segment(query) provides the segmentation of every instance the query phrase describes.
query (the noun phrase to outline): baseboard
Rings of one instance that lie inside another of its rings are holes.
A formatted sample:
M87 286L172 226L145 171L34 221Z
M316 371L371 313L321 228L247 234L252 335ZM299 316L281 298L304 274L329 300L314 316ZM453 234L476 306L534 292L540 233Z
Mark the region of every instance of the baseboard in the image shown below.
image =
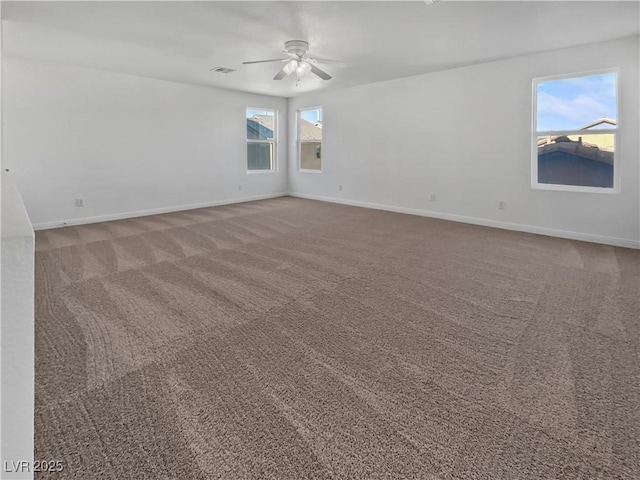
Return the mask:
M160 214L181 211L246 202L287 196L288 193L278 193L238 198L212 201L201 203L159 208L96 216L71 219L33 224L33 230L41 230L94 223Z
M640 241L635 240L604 236L571 231L513 223L446 213L366 202L290 192L288 196L368 208L441 219L477 225L549 236L628 248L640 249Z

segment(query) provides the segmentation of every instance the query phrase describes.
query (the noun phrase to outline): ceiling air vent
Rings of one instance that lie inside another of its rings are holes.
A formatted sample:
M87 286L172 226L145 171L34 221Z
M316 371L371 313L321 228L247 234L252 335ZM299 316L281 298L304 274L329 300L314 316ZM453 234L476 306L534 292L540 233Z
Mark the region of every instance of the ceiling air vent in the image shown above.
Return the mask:
M235 70L230 68L219 66L211 69L211 71L215 71L215 72L227 74L233 72L237 70Z

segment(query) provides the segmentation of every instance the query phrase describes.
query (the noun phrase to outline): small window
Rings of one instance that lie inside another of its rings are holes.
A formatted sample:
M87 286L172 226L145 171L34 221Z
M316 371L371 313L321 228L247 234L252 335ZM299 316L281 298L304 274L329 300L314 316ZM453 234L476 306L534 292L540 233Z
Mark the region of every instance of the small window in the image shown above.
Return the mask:
M534 116L532 168L532 188L591 192L616 192L618 183L618 167L615 155L618 125L617 74L614 70L601 73L534 79Z
M247 136L247 172L270 171L275 170L276 128L277 112L273 110L250 108L246 108L246 114Z
M303 171L322 172L322 108L311 108L298 111L298 134L299 170Z

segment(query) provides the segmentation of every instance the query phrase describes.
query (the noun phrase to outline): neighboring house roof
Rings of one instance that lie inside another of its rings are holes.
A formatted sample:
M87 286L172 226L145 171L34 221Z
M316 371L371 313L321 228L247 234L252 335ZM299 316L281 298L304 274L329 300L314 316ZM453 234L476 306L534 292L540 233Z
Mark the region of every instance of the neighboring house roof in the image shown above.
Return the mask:
M273 117L264 115L255 115L252 117L247 119L247 139L273 139Z
M609 127L613 127L617 126L616 121L605 117L603 117L579 129L580 130L593 130L593 132L585 133L586 137L591 142L583 142L583 138L579 134L575 134L567 136L548 136L538 139L537 144L539 155L557 151L568 152L568 149L574 149L573 154L586 158L612 164L614 151L613 136L605 131L601 133L598 132L600 126ZM550 148L550 146L562 144L562 146L555 148ZM601 155L595 155L593 150L601 152ZM580 149L577 149L576 145L580 145ZM584 154L576 153L578 150Z
M256 114L251 117L251 119L257 122L267 128L273 131L273 127L274 117L273 115L264 115Z
M582 142L582 136L577 142L565 136L555 137L552 142L538 146L538 156L556 153L558 153L595 161L611 165L613 165L614 156L614 152L601 149L598 145L586 143Z
M247 119L247 138L252 139L256 139L273 138L273 125L274 117L267 115L254 115ZM313 123L305 120L301 120L300 127L300 138L303 140L322 140L322 122L317 122Z
M305 120L301 120L300 125L300 140L322 140L322 126L321 122L312 123Z
M609 125L613 127L617 126L617 122L615 120L604 117L596 121L581 128L581 130L593 129L595 127L602 125Z

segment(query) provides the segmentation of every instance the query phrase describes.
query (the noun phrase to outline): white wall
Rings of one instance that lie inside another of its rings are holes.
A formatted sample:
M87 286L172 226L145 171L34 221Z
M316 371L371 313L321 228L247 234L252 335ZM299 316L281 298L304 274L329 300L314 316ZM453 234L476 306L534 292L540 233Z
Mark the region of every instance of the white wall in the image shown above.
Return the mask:
M628 246L640 247L638 37L633 37L334 91L326 91L285 99L194 86L101 71L9 58L4 58L3 165L10 168L36 228L84 219L99 220L134 212L144 213L282 194L288 190L292 194ZM597 69L621 66L620 87L621 121L617 157L623 175L620 195L532 190L530 184L531 78ZM245 173L245 134L244 111L246 106L274 108L280 111L279 172L266 174ZM294 115L297 108L322 106L324 110L323 174L299 173L296 168ZM74 198L84 197L86 207L75 207ZM500 199L508 204L505 210L496 209ZM437 202L428 202L429 193L437 194Z
M289 100L289 116L293 121L297 108L323 106L323 174L297 172L295 149L295 126L290 125L289 157L290 161L289 186L291 194L420 214L640 248L639 147L638 135L639 127L639 38L635 37L620 40L526 56L408 78L306 95ZM621 66L620 93L621 115L617 154L622 176L620 195L532 190L530 184L531 152L532 78L605 68ZM506 201L506 210L497 210L499 200ZM437 195L437 202L428 202L431 191ZM343 184L343 192L338 191L337 184Z
M28 212L36 227L55 226L63 222L76 223L82 219L98 220L121 216L128 213L146 213L280 195L287 191L286 152L286 99L195 86L102 71L5 57L3 77L3 163L11 172L23 197ZM246 174L246 135L245 110L247 106L277 109L280 115L279 172ZM74 206L77 197L85 198L85 207Z
M0 419L2 428L0 432L0 479L32 479L34 454L34 233L20 196L7 172L2 172L1 219L1 263L2 276L0 287L2 321L0 325L1 345ZM25 464L19 462L28 462L29 469Z

